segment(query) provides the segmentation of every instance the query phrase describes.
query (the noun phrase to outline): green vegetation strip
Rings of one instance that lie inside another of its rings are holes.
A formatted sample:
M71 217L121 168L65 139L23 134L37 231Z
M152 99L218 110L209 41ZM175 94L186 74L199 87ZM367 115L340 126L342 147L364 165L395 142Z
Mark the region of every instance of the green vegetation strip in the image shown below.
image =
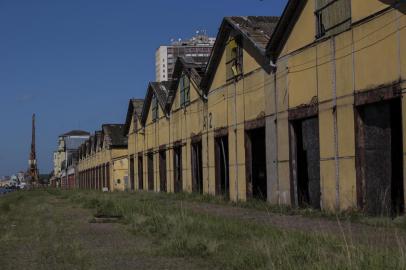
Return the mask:
M72 269L90 269L89 263L86 259L86 252L79 244L70 242L68 238L64 238L64 231L72 231L76 229L62 216L47 216L46 204L53 200L67 202L74 210L76 206L92 210L93 216L120 217L120 229L131 232L134 238L149 238L153 244L146 246L143 252L149 256L179 258L183 258L196 263L196 270L202 267L216 269L406 269L405 247L395 244L393 248L356 245L349 239L320 234L291 231L273 227L269 225L194 212L182 206L182 200L200 201L216 203L205 197L193 198L183 195L174 195L143 193L105 193L85 191L69 191L49 190L11 194L0 199L0 225L5 232L11 223L23 228L22 222L30 222L25 231L18 233L5 233L0 238L0 252L10 249L18 249L20 244L34 237L41 244L31 247L31 252L36 252L42 256L39 265L65 265L74 264ZM65 268L51 267L43 269L71 269ZM4 259L0 259L0 263L8 264ZM44 247L44 242L49 245ZM89 221L93 220L89 215ZM29 227L32 231L28 232Z

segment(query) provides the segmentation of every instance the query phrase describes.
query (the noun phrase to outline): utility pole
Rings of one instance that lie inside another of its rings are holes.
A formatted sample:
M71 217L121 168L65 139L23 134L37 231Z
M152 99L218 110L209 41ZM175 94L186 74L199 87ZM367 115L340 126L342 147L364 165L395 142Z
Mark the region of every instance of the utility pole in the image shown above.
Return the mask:
M29 158L29 164L28 173L30 177L30 183L32 187L36 186L38 183L39 178L39 174L37 166L36 155L35 133L35 114L33 114L32 117L32 135L31 146L31 150Z

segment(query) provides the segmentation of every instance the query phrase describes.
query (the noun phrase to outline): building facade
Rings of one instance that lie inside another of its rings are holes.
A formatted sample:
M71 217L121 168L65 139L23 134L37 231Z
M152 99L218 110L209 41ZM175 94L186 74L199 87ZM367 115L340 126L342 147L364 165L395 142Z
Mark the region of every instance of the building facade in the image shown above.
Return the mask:
M268 173L269 191L271 202L333 210L360 209L374 215L403 213L405 200L404 167L405 121L405 111L403 95L405 88L406 52L401 49L406 47L406 6L399 1L357 0L339 0L329 4L324 1L290 1L267 48L270 58L276 64L276 69L267 80L270 86L267 97L267 131L269 138L268 156L270 160Z
M223 21L208 64L202 64L186 58L179 58L175 65L171 81L150 83L145 99L139 127L135 133L134 142L128 142L135 145L134 158L132 169L136 189L170 192L196 192L222 196L235 200L245 200L252 197L266 199L265 122L265 92L264 81L270 69L265 50L272 32L278 21L278 17L227 17ZM253 145L248 149L262 149L262 155L253 161L251 154L246 157L244 143L248 139L258 143ZM245 168L246 161L250 161L250 169Z
M193 58L194 62L201 63L205 63L210 55L213 44L214 46L215 39L207 36L204 32L199 32L198 30L197 35L188 40L184 40L172 41L171 45L166 46L161 46L156 50L155 59L155 64L156 82L169 81L172 76L174 68L175 63L178 57L187 58Z
M63 134L58 137L58 146L57 150L53 153L53 163L54 165L53 174L50 180L50 184L55 187L60 186L64 188L75 188L75 175L76 173L74 168L78 161L78 151L79 147L83 142L89 138L90 133L80 130L73 130L64 134ZM67 175L70 175L71 181L68 181Z
M290 0L281 18L263 17L230 17L224 19L207 66L196 84L196 76L185 79L182 74L187 74L188 68L182 65L180 74L173 74L171 81L150 84L144 104L140 125L133 137L135 147L132 171L135 189L175 192L183 191L225 196L232 200L263 199L271 203L336 211L352 209L361 209L373 215L404 213L405 195L403 146L405 142L403 94L405 87L405 56L403 51L405 38L405 4L394 1L296 1Z
M128 150L127 139L124 133L124 125L120 124L104 124L101 131L97 131L86 141L81 145L79 153L78 174L78 187L86 189L117 191L123 191L129 188L128 173Z
M403 98L406 87L406 52L401 48L406 48L406 4L399 1L361 0L354 1L346 0L324 1L289 0L281 17L227 17L223 20L207 63L188 57L177 58L170 73L148 84L145 98L130 100L125 124L120 130L129 141L115 152L107 129L94 135L80 149L80 187L100 189L107 186L109 190L145 190L159 192L193 192L224 197L234 201L264 200L274 204L338 211L358 209L374 215L398 215L404 213L406 178L404 161L406 138L406 105ZM118 187L110 179L122 179L111 172L108 166L121 169L128 179L122 188Z

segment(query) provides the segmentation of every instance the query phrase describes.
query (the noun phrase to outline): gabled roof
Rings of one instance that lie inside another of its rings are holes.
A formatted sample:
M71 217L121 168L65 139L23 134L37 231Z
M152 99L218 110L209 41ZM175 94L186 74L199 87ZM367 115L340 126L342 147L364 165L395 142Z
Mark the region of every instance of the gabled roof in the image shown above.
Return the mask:
M193 58L188 57L182 58L184 57L178 57L174 67L173 75L172 76L173 80L172 89L176 92L178 87L179 79L184 72L195 85L200 96L204 95L203 91L201 91L200 87L202 79L204 76L205 69L209 58L206 59L206 62L201 63L201 62L198 63L193 60ZM172 104L171 101L170 108Z
M92 137L90 136L88 140L86 142L86 154L90 155L90 154L92 150L91 145L92 147Z
M275 61L279 55L288 38L304 7L308 0L289 0L286 6L270 40L266 48L267 56L271 59Z
M152 98L154 94L157 98L159 104L161 108L166 115L171 104L173 99L174 93L172 86L174 82L172 81L164 81L162 82L150 82L148 86L147 92L144 101L141 117L141 122L144 126L146 121L151 104Z
M66 133L59 136L60 137L77 136L90 136L90 133L86 131L78 130L74 130L70 131Z
M65 141L65 150L73 150L78 149L87 138L86 137L80 138L76 138L78 137L70 138L68 137L64 139Z
M142 110L144 102L144 100L142 99L136 99L132 98L134 99L130 99L127 112L124 130L124 135L126 135L130 132L129 131L131 125L131 121L133 116L134 115L140 119L141 119Z
M202 82L201 86L206 92L210 86L214 77L216 68L220 62L222 56L229 36L234 32L241 37L244 48L254 57L259 64L268 70L270 68L268 58L266 54L266 47L271 37L279 19L279 17L271 16L243 16L239 17L225 17L222 22L205 72L206 75Z
M100 149L102 146L102 131L98 130L100 131L96 131L95 134L95 139L96 151Z
M92 153L96 152L96 140L97 142L96 138L96 134L92 134L94 135L90 136L91 151Z
M124 124L103 124L102 126L102 130L104 137L105 138L109 138L109 146L112 147L126 147L127 145L127 139L125 135L124 137Z

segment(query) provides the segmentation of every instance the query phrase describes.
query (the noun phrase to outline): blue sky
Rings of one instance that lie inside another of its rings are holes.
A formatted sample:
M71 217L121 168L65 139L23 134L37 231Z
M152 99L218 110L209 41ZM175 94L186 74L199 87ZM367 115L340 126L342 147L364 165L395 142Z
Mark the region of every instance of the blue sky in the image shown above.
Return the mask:
M137 1L123 0L0 0L0 176L12 174L19 170L25 170L28 165L31 131L31 115L34 111L37 115L37 156L41 173L49 173L52 169L52 153L56 146L58 135L73 129L81 129L93 132L101 127L101 123L120 123L124 121L129 97L144 97L145 90L149 81L154 80L154 60L155 50L159 45L169 43L171 38L187 38L193 35L197 29L206 29L211 36L215 36L223 16L244 15L280 15L287 0L218 0L214 1L176 0Z

